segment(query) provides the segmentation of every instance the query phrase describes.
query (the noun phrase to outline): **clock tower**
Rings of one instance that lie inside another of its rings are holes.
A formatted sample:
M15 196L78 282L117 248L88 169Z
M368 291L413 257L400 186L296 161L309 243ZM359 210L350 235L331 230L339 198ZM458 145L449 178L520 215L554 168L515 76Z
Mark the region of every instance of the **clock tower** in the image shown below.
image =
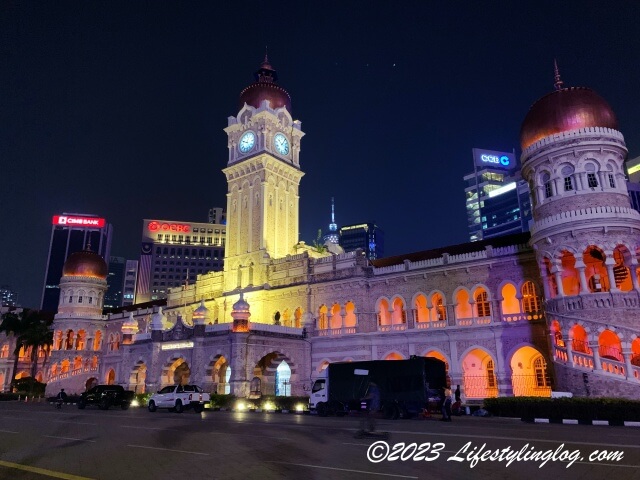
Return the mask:
M228 182L227 205L227 217L228 221L225 251L225 290L264 285L266 281L266 265L271 258L280 258L292 253L294 245L298 243L299 221L299 183L303 175L299 163L300 141L303 135L300 122L292 120L290 95L277 82L277 74L266 57L255 75L256 81L242 91L240 97L239 114L228 118L227 128L229 156L227 167L223 170Z

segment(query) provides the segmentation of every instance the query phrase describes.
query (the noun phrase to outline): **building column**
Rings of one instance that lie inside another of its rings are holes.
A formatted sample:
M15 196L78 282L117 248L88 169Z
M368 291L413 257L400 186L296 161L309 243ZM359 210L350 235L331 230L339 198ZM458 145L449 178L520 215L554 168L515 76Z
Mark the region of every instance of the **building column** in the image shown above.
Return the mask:
M591 292L588 287L588 283L586 279L586 275L585 271L586 267L582 259L577 259L575 265L575 266L579 273L580 283L580 294L587 294Z
M546 273L546 265L545 267L544 263L540 269L541 279L544 293L544 297L547 299L551 299L551 295L548 283L548 277Z
M491 307L491 313L492 319L491 323L502 323L503 319L502 305L502 301L496 299L491 301L492 306Z
M601 358L600 360L599 349L599 345L598 340L594 341L593 340L588 342L589 347L592 351L593 358L594 362L594 370L601 371L602 371Z
M630 275L632 280L633 288L638 291L640 291L640 285L638 281L637 268L638 264L637 259L633 258L629 267Z
M417 317L418 313L417 309L411 309L410 311L410 315L407 315L407 329L414 329L417 322Z
M562 275L561 277L562 270L561 266L556 262L551 269L551 273L554 275L558 292L558 296L560 297L564 297L565 295L562 282Z
M630 346L622 348L622 354L625 362L626 370L625 375L628 380L632 380L635 378L633 374L633 367L631 362L632 354L632 350Z
M615 265L615 260L613 256L613 251L609 252L605 252L607 258L605 262L606 267L609 280L610 292L620 292L620 289L617 287L615 279L614 271L613 269Z
M567 364L572 367L574 367L572 346L573 338L571 335L568 335L567 340L565 343L568 359Z

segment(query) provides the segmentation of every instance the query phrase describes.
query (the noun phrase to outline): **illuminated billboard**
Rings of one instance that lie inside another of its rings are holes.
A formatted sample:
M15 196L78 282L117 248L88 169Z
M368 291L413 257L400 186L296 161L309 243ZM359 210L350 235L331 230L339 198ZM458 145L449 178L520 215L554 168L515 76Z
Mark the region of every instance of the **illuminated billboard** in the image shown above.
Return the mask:
M516 161L514 153L494 151L490 150L474 148L472 150L475 165L482 168L497 168L509 170L516 167Z
M191 226L188 224L168 222L158 221L153 220L148 223L147 227L150 232L166 232L189 233L191 230Z
M89 217L73 215L57 215L53 217L52 223L53 225L74 227L97 228L104 228L106 224L106 220L104 218L94 217Z

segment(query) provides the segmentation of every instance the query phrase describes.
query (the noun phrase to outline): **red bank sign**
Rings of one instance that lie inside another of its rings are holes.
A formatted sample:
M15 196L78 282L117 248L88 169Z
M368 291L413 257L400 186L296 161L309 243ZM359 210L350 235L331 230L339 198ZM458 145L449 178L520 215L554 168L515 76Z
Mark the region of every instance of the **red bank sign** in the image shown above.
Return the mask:
M190 224L165 223L156 221L151 221L148 225L149 231L154 232L158 232L160 231L167 232L190 233Z
M53 217L52 225L72 226L87 227L102 228L106 225L106 221L104 218L90 217L73 216L65 215L58 215Z

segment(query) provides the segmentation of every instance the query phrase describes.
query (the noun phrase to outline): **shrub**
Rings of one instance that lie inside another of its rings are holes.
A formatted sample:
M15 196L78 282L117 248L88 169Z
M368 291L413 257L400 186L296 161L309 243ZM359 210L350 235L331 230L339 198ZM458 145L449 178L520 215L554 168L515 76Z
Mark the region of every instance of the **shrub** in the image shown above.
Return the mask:
M22 394L22 395L26 394L38 396L44 395L45 391L46 384L38 381L31 377L25 377L13 381L12 385L15 393Z
M605 420L617 422L626 421L640 421L640 401L615 398L587 398L583 397L565 398L517 397L501 397L484 400L484 408L496 416L511 417L518 417L527 419L540 418L548 418L553 420L570 419L576 419L580 421Z

